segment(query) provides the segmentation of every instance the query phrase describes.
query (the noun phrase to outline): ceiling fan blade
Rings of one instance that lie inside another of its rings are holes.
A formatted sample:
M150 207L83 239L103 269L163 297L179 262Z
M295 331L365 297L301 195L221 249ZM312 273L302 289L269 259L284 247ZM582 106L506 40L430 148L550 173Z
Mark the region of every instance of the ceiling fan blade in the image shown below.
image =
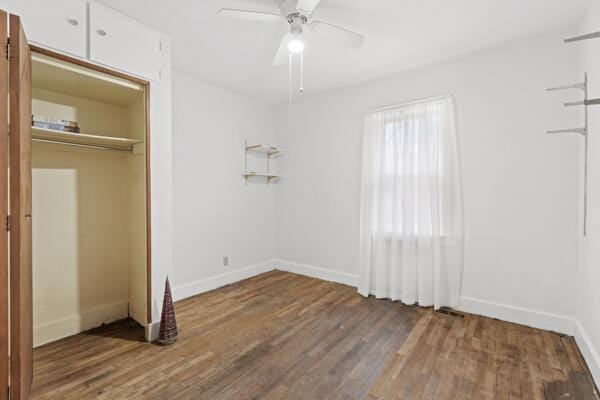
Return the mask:
M281 41L277 52L274 59L273 64L275 66L282 66L287 64L289 60L289 56L288 43L291 35L288 31L283 37Z
M297 6L298 0L282 0L281 3L280 8L282 15L286 15L286 16L294 13L297 12Z
M272 22L280 20L283 17L279 14L259 11L250 10L232 9L226 8L222 8L217 12L221 15L231 18L248 20L259 21Z
M354 49L358 49L362 47L365 40L365 36L337 26L321 21L314 21L310 23L311 29L314 33Z
M315 8L317 7L321 0L298 0L297 3L296 7L298 11L302 11L308 15L312 14Z

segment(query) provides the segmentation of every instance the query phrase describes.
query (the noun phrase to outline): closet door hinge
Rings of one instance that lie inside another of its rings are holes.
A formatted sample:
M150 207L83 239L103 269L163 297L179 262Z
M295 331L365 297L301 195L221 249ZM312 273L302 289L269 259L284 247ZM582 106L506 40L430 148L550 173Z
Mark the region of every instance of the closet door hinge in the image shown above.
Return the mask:
M5 51L6 49L6 59L9 60L11 59L11 47L10 43L7 43L6 46Z
M10 215L9 214L6 218L6 231L9 232L11 231L12 227L12 219Z

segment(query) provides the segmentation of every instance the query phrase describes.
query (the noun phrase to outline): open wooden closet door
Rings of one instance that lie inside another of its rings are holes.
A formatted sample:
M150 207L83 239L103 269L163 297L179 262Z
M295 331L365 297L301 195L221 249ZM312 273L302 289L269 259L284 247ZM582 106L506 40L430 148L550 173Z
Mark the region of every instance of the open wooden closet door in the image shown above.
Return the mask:
M0 230L0 389L0 400L6 400L8 396L9 378L9 311L8 281L9 277L8 228L8 198L9 194L8 181L8 160L9 156L8 129L8 77L9 65L6 57L0 57L0 216L2 223ZM8 25L6 12L0 10L0 46L5 49L7 45L7 31Z
M33 376L32 283L32 209L31 112L32 93L31 70L31 56L28 43L18 16L10 15L9 23L10 27L9 85L10 161L10 203L11 219L10 242L10 386L12 399L24 400L29 397Z

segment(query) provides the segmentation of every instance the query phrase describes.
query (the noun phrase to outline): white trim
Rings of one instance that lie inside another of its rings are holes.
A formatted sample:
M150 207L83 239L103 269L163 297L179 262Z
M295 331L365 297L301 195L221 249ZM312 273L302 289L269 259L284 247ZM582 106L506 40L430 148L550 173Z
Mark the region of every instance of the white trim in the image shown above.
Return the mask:
M105 323L110 323L128 317L128 302L124 301L117 303L101 306L95 309L76 315L47 323L34 326L33 330L34 342L34 347L40 346L54 341L86 331L99 326Z
M324 280L343 284L355 287L357 286L358 276L328 269L321 268L282 260L275 260L274 263L277 270L285 271Z
M156 322L154 322L146 325L145 330L145 337L148 342L153 342L157 340L159 335L160 323L160 321Z
M468 313L475 314L528 326L540 329L552 331L568 335L573 335L575 331L575 324L573 318L566 316L529 309L471 298L462 296L457 309Z
M576 331L574 335L578 346L591 372L593 378L597 386L600 386L600 355L578 319L574 320Z
M174 288L172 292L173 297L173 301L178 301L206 292L216 289L220 287L246 279L267 272L274 270L274 262L272 260L244 268L243 268L204 279L179 286Z

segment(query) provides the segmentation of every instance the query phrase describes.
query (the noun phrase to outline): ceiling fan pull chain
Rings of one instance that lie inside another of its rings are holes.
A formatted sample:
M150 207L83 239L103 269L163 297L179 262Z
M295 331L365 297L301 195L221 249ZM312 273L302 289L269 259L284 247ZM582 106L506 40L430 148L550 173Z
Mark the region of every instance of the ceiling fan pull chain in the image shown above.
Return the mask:
M289 63L288 61L289 69L289 106L291 109L292 105L292 60L292 54L290 53L288 54L289 58Z
M300 93L303 93L304 91L303 78L303 52L300 52Z

